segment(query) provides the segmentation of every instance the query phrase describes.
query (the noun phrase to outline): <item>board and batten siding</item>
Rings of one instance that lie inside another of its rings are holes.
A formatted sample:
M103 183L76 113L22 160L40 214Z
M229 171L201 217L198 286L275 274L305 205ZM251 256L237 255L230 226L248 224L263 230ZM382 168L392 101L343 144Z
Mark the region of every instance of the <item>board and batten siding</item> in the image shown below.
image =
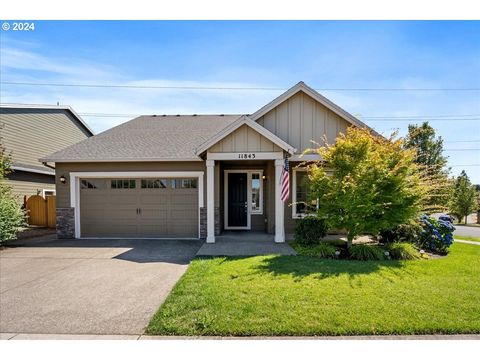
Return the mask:
M257 122L286 142L296 148L298 154L302 153L305 149L319 147L314 143L325 145L325 136L328 143L334 143L339 133L344 133L350 124L345 120L303 92L299 92L276 107L258 119Z
M0 132L5 147L12 156L14 163L18 163L36 166L42 166L38 159L85 139L91 135L88 131L83 128L73 116L67 110L59 109L36 109L14 108L0 108Z
M217 153L244 152L281 152L283 150L271 141L247 125L243 125L211 147L208 151Z

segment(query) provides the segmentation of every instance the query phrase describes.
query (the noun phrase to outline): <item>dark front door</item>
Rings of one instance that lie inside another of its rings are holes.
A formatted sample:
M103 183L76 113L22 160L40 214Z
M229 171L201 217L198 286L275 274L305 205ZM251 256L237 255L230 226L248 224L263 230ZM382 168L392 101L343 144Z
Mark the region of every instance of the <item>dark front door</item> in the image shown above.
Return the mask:
M247 227L247 213L248 209L247 204L247 173L228 173L228 227Z

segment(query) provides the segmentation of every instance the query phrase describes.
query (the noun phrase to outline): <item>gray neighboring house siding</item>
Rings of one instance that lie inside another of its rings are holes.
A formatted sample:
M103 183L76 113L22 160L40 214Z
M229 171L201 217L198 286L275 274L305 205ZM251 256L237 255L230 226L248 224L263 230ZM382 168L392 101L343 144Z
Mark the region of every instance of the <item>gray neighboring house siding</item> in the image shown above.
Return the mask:
M93 133L78 115L68 106L17 105L1 104L0 109L0 135L7 152L13 157L13 172L6 177L5 183L12 187L13 192L22 204L24 196L36 195L44 190L55 191L55 170L42 164L38 159L92 136Z
M95 191L102 197L111 202L113 185L106 181L98 188L85 185L89 179L123 179L135 178L137 188L131 194L130 204L118 204L131 212L125 215L139 226L139 208L149 210L147 204L151 205L151 199L142 203L142 193L138 188L144 178L166 177L173 178L175 174L189 174L193 177L198 176L199 202L198 207L198 230L192 237L214 241L214 236L232 228L239 229L238 225L229 225L228 208L231 204L227 199L230 189L225 178L230 174L239 172L247 174L248 189L245 206L248 211L249 226L241 225L242 230L259 231L275 234L275 241L283 241L293 233L298 216L294 216L292 202L296 191L293 187L293 168L305 161L300 156L305 150L313 146L312 141L322 144L325 136L330 143L350 126L368 127L366 125L301 82L251 115L152 115L139 117L45 157L44 161L55 162L57 191L58 237L81 237L81 198L89 210L97 206L98 217L105 225L119 223L118 211L111 211L95 201L88 203ZM278 188L277 174L281 169L284 157L288 157L290 162L290 200L284 204L276 199ZM263 213L254 213L252 193L254 175L264 174L259 180L263 189ZM310 153L309 161L322 161L316 153ZM168 229L158 230L158 238L169 233ZM155 216L163 217L161 207L157 206ZM283 233L281 222L275 224L283 212ZM236 201L237 209L241 208L244 200ZM91 229L103 228L98 221ZM68 180L64 185L59 182L62 176ZM93 221L90 213L86 220ZM208 204L214 204L209 210ZM233 176L234 181L240 178Z

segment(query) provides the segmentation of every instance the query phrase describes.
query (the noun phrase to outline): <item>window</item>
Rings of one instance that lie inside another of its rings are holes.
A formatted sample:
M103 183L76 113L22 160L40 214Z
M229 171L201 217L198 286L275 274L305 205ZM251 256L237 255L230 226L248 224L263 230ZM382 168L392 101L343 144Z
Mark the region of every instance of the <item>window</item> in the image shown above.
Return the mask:
M105 179L97 178L91 178L89 179L81 179L80 182L80 188L83 189L104 189L107 183Z
M262 181L262 172L252 172L251 175L251 212L257 214L263 213L263 208L262 204L263 198L262 190L263 186Z
M136 181L133 179L112 179L111 182L111 188L114 189L135 189L136 187Z
M56 194L55 190L43 189L42 191L44 199L47 196L54 196Z
M142 179L141 182L141 188L144 189L152 189L156 188L159 189L163 189L167 188L168 184L168 180L166 179Z
M292 218L300 218L306 216L310 213L314 212L317 207L317 200L312 200L310 197L310 181L306 169L293 169L293 177L292 198L293 202L292 209Z
M172 188L183 189L193 189L197 188L197 179L173 179L172 182Z

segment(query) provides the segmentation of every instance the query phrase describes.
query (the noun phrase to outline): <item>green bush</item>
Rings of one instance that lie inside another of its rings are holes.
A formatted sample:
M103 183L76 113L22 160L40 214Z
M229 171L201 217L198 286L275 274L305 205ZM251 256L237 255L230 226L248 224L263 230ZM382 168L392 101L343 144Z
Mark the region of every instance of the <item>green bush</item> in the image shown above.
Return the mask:
M392 243L387 248L392 259L403 260L410 260L419 259L420 255L418 250L413 244L407 243Z
M414 243L418 242L422 234L423 228L419 221L411 221L411 222L399 225L394 228L390 230L381 231L379 235L379 241L386 244L391 243L409 242Z
M308 256L324 258L330 258L334 257L336 251L338 251L336 247L330 244L322 242L316 245L303 245L295 242L290 245L296 250L298 254Z
M296 242L303 245L312 245L319 244L321 240L326 234L327 229L325 223L325 221L314 216L308 216L296 222L294 237Z
M348 250L351 258L355 260L360 260L364 261L371 260L381 260L385 259L385 251L382 247L373 245L366 245L360 244L351 246Z
M6 241L15 239L19 230L26 224L25 219L25 214L20 205L18 204L9 187L0 183L0 245L3 245Z

